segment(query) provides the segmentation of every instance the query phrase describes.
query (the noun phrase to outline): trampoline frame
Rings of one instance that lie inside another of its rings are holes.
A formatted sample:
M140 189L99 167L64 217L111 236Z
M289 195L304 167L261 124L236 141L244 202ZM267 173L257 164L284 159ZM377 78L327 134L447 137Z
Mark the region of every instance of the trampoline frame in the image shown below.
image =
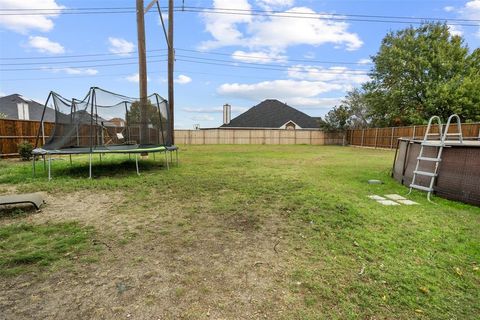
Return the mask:
M39 156L43 157L44 165L44 170L48 169L48 181L52 180L51 167L52 155L69 155L70 165L72 165L72 155L89 155L89 179L92 179L92 166L93 154L99 154L101 163L103 154L128 154L130 159L131 154L135 154L135 163L137 175L140 175L138 156L139 154L152 153L154 162L155 160L155 153L159 153L163 152L165 157L165 164L168 170L170 169L170 165L167 153L170 153L170 162L173 163L173 151L176 155L176 165L178 166L179 162L178 157L178 147L174 146L166 147L160 146L148 148L140 148L129 150L118 150L114 151L106 149L91 150L92 152L73 152L76 149L86 149L84 148L75 148L60 150L52 150L36 149L32 152L33 156L32 161L32 166L33 176L35 179L36 173L36 158ZM46 158L48 155L48 161ZM48 162L47 166L46 162Z
M162 121L160 121L160 127L161 139L157 142L167 143L167 145L157 144L142 144L142 136L140 136L140 144L129 144L129 141L125 144L101 145L97 145L98 135L97 128L99 119L95 119L95 140L93 136L93 122L94 116L98 118L96 94L96 90L98 89L108 93L115 94L114 93L95 87L91 87L86 97L82 100L72 99L71 105L76 113L76 101L86 102L90 109L90 146L62 148L64 149L48 149L38 148L38 144L40 136L40 127L37 133L35 148L32 152L33 158L32 165L33 177L35 177L36 171L36 160L40 155L43 159L45 171L47 168L47 156L48 158L48 180L52 180L51 173L51 167L52 155L69 155L70 161L70 165L72 165L72 155L89 155L89 179L92 179L92 162L93 154L99 154L101 163L103 154L128 154L130 159L131 154L135 154L135 162L137 175L140 175L138 160L138 154L144 155L149 153L153 153L153 158L155 161L155 153L163 152L165 156L165 163L168 170L170 166L167 153L170 153L170 160L173 164L173 152L176 152L176 163L178 166L178 147L168 144L170 134L173 139L173 133L167 121L167 137L165 137L162 125ZM49 100L54 96L60 99L66 99L53 92L50 92L45 103L41 121L43 128L43 120ZM136 100L136 99L116 94L127 99L123 102L125 105L127 111L127 101ZM160 103L158 94L153 94L158 107ZM168 101L162 98L167 105L166 110L168 120L169 114ZM162 116L158 108L160 120ZM140 119L142 126L144 120ZM128 110L126 116L128 119ZM54 123L57 124L57 118ZM104 122L101 122L102 127Z

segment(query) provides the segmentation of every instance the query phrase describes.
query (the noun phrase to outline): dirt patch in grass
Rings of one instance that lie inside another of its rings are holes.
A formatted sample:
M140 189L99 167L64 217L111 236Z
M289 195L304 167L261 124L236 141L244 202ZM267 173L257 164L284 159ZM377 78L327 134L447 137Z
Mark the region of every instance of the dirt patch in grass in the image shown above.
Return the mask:
M46 207L41 212L22 219L31 223L61 222L74 220L96 228L94 243L101 248L101 254L86 255L72 266L58 268L36 274L29 273L0 279L0 287L5 288L0 295L0 310L7 319L36 318L63 319L93 318L98 319L116 319L120 318L151 319L257 318L282 318L296 298L289 291L290 258L288 242L281 239L287 223L281 214L271 215L255 212L255 208L241 214L223 214L211 209L208 202L172 203L155 204L146 209L135 203L128 203L121 193L108 193L100 194L82 192L65 195L48 195ZM0 223L5 224L19 219L6 219Z

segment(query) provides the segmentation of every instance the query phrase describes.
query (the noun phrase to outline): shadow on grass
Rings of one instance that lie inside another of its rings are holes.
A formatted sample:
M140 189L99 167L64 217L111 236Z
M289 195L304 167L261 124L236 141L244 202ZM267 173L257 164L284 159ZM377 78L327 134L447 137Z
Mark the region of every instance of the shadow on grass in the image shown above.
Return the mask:
M35 207L33 205L29 204L19 204L15 205L0 205L0 220L5 219L12 219L23 218L31 214L35 214L37 211Z
M112 161L95 162L92 166L92 178L108 177L111 178L136 175L136 164L134 160L128 160ZM51 172L52 178L68 177L73 178L88 178L89 174L89 167L88 163L73 163L71 166L67 161L59 164L56 160L51 166ZM140 174L160 170L166 170L166 165L161 162L149 160L139 160L139 168ZM37 164L37 176L40 177L47 176L47 168L44 170L42 165Z

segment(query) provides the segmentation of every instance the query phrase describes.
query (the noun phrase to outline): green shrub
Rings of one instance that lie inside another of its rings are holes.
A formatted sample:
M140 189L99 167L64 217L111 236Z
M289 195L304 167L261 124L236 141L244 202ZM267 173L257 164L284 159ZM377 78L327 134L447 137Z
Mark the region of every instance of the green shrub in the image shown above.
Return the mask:
M26 141L22 142L23 143L18 144L18 151L23 161L28 161L31 159L32 155L33 146L30 142Z

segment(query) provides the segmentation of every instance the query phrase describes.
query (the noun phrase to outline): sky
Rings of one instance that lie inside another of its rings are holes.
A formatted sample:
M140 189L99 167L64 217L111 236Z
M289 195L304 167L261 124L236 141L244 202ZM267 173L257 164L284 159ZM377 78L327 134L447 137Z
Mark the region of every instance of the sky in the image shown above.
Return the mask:
M471 50L480 47L480 0L329 0L176 0L174 47L176 55L175 72L175 127L183 129L219 127L222 123L222 105L230 103L234 117L266 99L277 99L312 116L323 116L344 97L346 92L368 81L368 72L372 67L370 57L376 54L383 38L387 32L403 29L422 20L413 18L441 19L448 23L452 33L462 35ZM92 86L133 97L139 96L135 0L0 0L0 96L16 93L43 103L51 90L67 98L82 98ZM157 10L153 7L145 16L147 56L148 92L167 97L167 81L166 42ZM161 7L166 7L168 1L160 0Z

